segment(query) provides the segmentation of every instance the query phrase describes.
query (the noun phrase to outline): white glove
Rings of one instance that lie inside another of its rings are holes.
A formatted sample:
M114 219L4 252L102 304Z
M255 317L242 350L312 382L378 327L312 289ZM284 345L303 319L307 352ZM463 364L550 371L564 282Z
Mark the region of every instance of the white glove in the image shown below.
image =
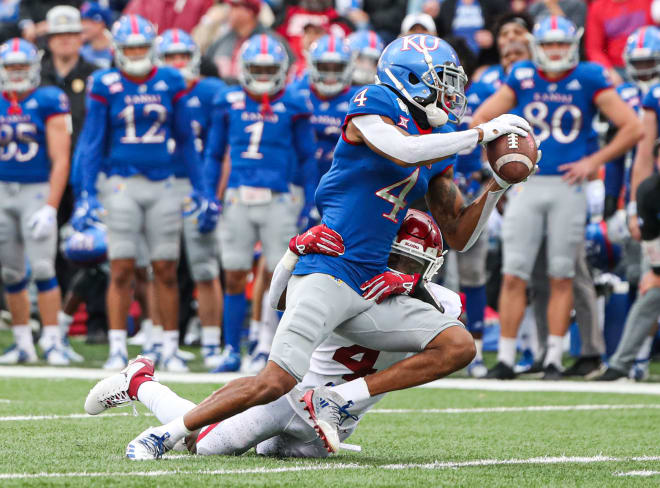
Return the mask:
M49 205L44 205L29 218L28 226L32 232L32 237L37 240L41 240L56 234L57 230L57 210L53 207Z
M527 121L521 117L511 114L503 114L488 122L481 124L476 127L483 131L483 137L481 143L485 144L494 140L503 135L510 133L514 133L522 137L527 137L528 133L532 132L531 127Z

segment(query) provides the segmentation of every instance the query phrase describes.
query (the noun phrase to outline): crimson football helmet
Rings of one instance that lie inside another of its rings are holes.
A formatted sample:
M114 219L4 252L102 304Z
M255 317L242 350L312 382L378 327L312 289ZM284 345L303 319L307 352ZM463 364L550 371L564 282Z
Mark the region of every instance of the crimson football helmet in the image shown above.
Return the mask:
M430 281L444 263L443 242L441 232L431 216L419 210L409 209L393 242L391 252L411 258L425 265L422 280Z

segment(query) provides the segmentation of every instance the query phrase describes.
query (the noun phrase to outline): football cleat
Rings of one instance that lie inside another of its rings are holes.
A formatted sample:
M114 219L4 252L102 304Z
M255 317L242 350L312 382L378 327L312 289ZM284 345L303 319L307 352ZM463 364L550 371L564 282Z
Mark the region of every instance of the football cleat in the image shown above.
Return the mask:
M560 380L564 378L561 370L555 364L550 364L544 368L544 373L542 379L550 381L556 381Z
M624 372L615 368L611 367L607 367L600 375L594 378L594 381L629 381L628 375Z
M140 355L149 359L156 364L160 363L161 359L161 354L162 344L153 344L148 349L143 348Z
M175 354L167 358L163 358L158 366L164 371L178 373L190 372L185 360Z
M468 373L471 377L479 379L479 378L483 378L488 374L488 370L482 359L478 360L475 359L468 365L467 370Z
M489 370L485 378L488 379L495 379L506 380L515 379L516 375L511 367L504 363L500 361L493 368Z
M185 361L191 361L195 360L196 356L193 352L188 351L180 349L177 349L176 356L184 360Z
M220 345L215 346L202 346L202 355L205 367L210 370L215 368L219 366L223 359L223 357L220 353Z
M110 356L103 366L103 370L114 371L118 371L126 367L128 362L126 356L120 353L117 353Z
M163 427L150 427L138 436L127 445L126 452L126 458L133 460L149 460L162 458L164 453L172 449L174 443L168 441L170 437L170 433L166 431Z
M62 348L64 353L68 358L72 362L76 363L80 363L84 362L85 358L80 354L75 351L70 343L69 339L66 336L63 340Z
M245 367L245 372L252 375L255 375L265 368L268 360L269 354L261 352L252 357L249 362L246 368Z
M328 452L335 453L338 451L340 442L338 431L343 415L347 414L346 410L350 404L344 400L342 396L327 387L323 386L307 391L299 401L305 404L304 409L309 413L309 417L318 435L323 442Z
M534 357L533 352L529 349L523 349L522 355L520 359L516 364L513 369L516 374L528 373L534 363Z
M120 372L100 381L92 388L87 396L84 407L86 412L91 415L97 415L109 408L124 406L131 403L137 399L137 391L139 386L146 381L152 381L154 373L154 364L149 359L139 356L133 360Z
M224 350L220 364L210 373L231 372L239 372L241 365L241 357L240 353L234 351L232 348L229 347Z
M70 364L70 360L65 350L59 345L53 345L44 351L44 356L48 364L54 366L65 366Z
M5 365L10 365L22 363L35 363L39 360L36 354L33 350L31 353L19 348L16 344L12 344L11 346L4 351L0 357L0 364Z
M598 373L602 363L599 356L586 356L584 357L580 357L568 368L563 372L563 376L567 377L578 376L589 379Z
M647 359L645 360L636 360L633 366L630 371L629 376L632 379L636 381L646 381L649 377L649 365L650 361Z

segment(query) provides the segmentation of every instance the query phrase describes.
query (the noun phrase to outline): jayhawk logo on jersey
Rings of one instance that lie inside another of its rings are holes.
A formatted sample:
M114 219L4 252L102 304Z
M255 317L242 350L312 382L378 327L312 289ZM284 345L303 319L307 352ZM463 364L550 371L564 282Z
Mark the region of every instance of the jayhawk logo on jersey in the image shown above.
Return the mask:
M576 161L589 154L590 148L591 123L597 111L594 100L601 91L612 87L603 67L594 63L580 63L560 79L550 80L529 61L522 61L515 64L505 82L515 93L517 101L515 112L525 118L531 125L537 138L543 145L544 154L543 163L539 169L540 174L553 175L560 174L558 167L563 164Z

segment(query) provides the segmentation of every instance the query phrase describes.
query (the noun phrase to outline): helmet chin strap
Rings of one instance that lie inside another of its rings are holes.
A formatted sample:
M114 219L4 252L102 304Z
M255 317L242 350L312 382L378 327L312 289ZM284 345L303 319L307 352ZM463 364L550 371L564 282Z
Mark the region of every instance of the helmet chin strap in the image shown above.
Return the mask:
M399 81L391 72L389 68L384 70L399 92L413 105L425 113L429 124L433 127L438 127L448 123L448 114L445 112L434 104L430 104L425 107L420 104L413 99L402 84Z

